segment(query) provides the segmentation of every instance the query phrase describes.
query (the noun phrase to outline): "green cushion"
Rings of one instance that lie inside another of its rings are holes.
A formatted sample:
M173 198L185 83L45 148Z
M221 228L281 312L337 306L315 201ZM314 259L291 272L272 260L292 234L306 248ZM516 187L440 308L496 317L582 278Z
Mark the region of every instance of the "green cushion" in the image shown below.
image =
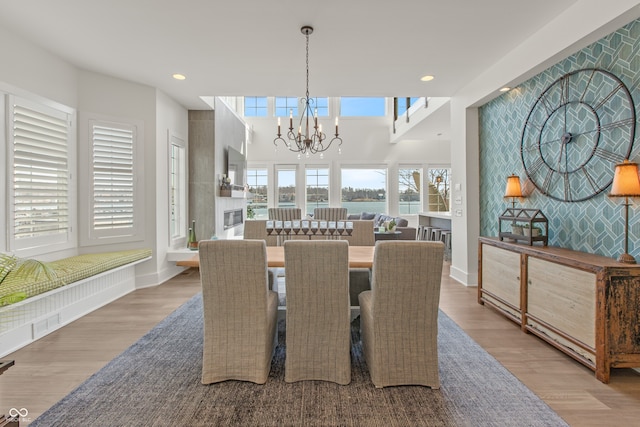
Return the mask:
M11 256L4 254L0 254L0 284L3 282L5 278L14 267L17 262L17 257Z
M28 298L48 291L92 276L117 267L151 256L151 250L147 249L133 250L81 255L47 263L50 268L54 271L57 277L53 280L41 275L37 277L30 277L25 279L24 274L19 274L14 268L0 285L0 307L6 305L17 302L16 300Z

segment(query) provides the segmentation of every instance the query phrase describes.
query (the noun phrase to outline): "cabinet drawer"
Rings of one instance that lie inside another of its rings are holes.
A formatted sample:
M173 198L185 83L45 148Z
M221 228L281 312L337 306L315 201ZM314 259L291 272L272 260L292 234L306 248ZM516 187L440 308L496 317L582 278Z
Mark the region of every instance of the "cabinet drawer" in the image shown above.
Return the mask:
M487 245L483 245L482 250L482 286L483 298L489 301L519 318L521 313L520 306L520 256L518 253ZM505 304L500 301L495 299L491 295L497 296L509 305Z
M592 349L595 349L596 302L596 274L529 256L528 260L527 301L527 313L583 343Z

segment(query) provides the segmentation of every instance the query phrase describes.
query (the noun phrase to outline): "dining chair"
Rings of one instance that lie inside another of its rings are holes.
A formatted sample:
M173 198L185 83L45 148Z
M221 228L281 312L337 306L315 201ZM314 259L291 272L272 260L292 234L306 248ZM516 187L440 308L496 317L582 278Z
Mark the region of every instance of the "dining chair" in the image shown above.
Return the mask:
M345 236L341 239L348 241L351 246L375 246L374 222L371 220L353 220L352 223L353 227L351 236Z
M289 221L294 220L299 220L302 218L301 209L299 208L268 208L268 218L271 220Z
M278 301L277 293L268 289L266 247L264 240L208 240L200 242L199 251L204 317L204 341L201 383L207 384L229 380L239 380L263 384L267 381L276 342L277 311Z
M328 207L324 208L315 208L313 217L315 221L316 220L337 221L347 220L347 208L337 208Z
M377 242L374 254L371 290L359 294L362 345L365 358L374 386L378 388L400 385L423 385L436 389L440 387L438 364L437 336L438 332L438 313L444 246L442 242L418 241L395 241L388 240Z
M248 220L244 222L243 239L256 239L265 240L267 246L277 246L277 239L276 235L268 235L266 228L266 220Z
M307 380L323 380L345 385L351 382L350 348L351 344L348 258L348 242L338 240L325 240L323 241L288 241L284 243L286 280L286 339L285 382L292 382Z

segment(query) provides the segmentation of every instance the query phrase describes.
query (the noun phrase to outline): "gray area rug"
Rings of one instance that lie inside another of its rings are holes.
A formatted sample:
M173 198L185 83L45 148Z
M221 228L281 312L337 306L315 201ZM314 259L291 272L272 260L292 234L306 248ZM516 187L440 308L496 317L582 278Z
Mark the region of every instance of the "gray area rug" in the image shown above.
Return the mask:
M279 342L266 385L235 381L206 385L200 383L202 352L202 300L199 294L179 308L124 352L34 421L31 426L338 426L555 426L567 425L558 415L461 330L451 319L441 312L439 318L439 350L441 378L441 390L417 386L407 386L376 389L370 381L360 344L358 318L352 324L352 384L345 386L319 381L306 381L289 384L284 382L285 336L283 320L279 325Z

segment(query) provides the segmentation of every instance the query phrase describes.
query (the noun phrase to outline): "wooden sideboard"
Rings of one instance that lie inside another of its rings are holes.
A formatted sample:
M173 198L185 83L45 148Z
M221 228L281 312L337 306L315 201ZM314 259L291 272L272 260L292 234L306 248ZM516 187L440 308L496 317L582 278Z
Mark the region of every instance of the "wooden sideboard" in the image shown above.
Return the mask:
M524 332L532 333L595 371L596 378L605 383L609 382L611 368L640 367L640 265L623 264L607 257L554 247L540 247L501 241L497 238L479 237L479 269L478 302L494 308L511 320L519 324Z

